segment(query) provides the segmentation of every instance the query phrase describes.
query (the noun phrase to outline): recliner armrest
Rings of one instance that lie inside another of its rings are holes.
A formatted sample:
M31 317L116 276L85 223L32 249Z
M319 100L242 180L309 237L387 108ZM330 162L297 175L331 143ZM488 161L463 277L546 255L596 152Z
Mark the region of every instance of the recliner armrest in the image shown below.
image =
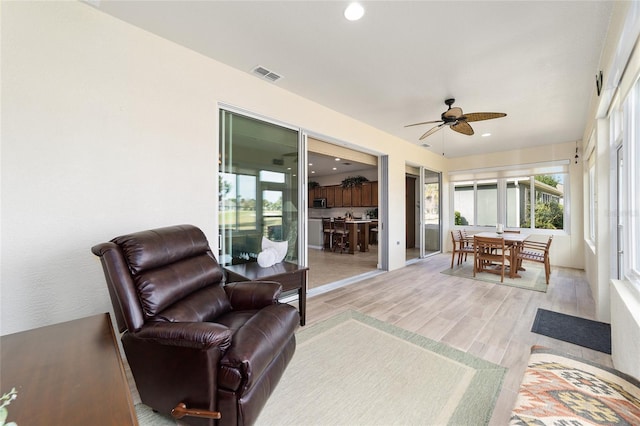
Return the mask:
M146 324L142 329L132 334L139 339L147 339L156 341L160 344L172 346L176 346L200 349L208 349L212 347L219 347L222 353L230 346L232 338L232 331L225 326L220 324L207 322L152 322Z
M278 298L281 294L282 288L281 284L273 281L246 281L244 282L236 282L227 284L224 288L227 295L234 310L245 310L260 309L266 306L278 303Z

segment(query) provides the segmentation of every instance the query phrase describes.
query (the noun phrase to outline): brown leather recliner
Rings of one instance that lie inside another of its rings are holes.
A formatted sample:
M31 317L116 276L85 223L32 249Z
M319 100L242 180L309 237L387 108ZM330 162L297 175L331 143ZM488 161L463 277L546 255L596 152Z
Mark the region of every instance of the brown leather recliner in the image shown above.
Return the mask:
M125 235L95 246L91 249L101 260L122 341L142 402L159 412L172 415L191 425L249 425L254 423L293 355L295 348L294 332L300 320L297 310L291 306L277 302L282 287L276 282L244 282L225 285L223 270L215 259L201 230L191 225L181 225ZM190 417L199 413L209 418Z

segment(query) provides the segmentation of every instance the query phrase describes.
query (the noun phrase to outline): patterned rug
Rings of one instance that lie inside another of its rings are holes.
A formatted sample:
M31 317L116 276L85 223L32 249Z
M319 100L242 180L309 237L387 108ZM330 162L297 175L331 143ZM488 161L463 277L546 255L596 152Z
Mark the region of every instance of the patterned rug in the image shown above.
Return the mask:
M524 376L512 414L510 425L526 426L563 425L573 426L584 425L640 425L640 381L613 369L543 347L533 346L529 364Z
M504 278L504 283L500 282L500 276L495 274L484 272L479 272L473 277L473 258L460 265L454 265L454 268L448 268L440 272L443 274L466 278L474 280L492 283L542 292L546 292L548 287L545 280L544 268L533 263L526 263L526 271L519 271L520 278L509 278L507 273Z

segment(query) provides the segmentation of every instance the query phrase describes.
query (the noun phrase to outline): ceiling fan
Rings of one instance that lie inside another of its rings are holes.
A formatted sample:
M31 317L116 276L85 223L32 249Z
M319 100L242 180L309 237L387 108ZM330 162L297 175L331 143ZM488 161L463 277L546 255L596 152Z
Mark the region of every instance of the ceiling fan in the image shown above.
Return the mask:
M436 120L417 123L406 125L406 127L435 123L442 123L425 132L419 139L422 140L441 129L445 126L449 126L453 130L459 133L467 135L473 135L474 133L472 127L467 123L469 122L480 121L504 117L508 114L503 113L487 112L482 112L463 114L462 108L452 106L455 101L454 98L444 100L449 109L441 114L441 120Z

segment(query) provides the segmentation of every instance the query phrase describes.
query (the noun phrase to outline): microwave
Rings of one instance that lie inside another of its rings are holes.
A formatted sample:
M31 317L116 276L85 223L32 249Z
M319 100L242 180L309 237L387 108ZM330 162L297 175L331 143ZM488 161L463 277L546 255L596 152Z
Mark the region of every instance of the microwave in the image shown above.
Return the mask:
M327 202L326 198L317 198L313 200L313 208L327 208Z

